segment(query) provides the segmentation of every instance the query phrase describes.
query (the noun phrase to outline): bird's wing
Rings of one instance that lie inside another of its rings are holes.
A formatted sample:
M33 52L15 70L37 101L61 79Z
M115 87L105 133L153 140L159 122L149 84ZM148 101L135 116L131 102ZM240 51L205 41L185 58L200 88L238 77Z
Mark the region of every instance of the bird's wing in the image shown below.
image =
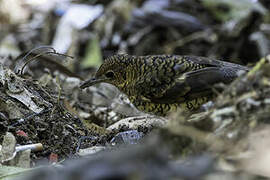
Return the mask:
M176 79L175 84L166 90L161 97L149 96L148 97L152 102L161 103L179 103L196 98L203 96L207 96L211 94L213 85L220 82L229 83L237 77L239 69L225 66L226 67L208 67L201 69L185 73L180 77Z
M161 103L177 103L182 102L187 100L191 100L198 97L210 95L212 92L212 86L217 83L221 82L226 83L230 82L237 77L239 71L248 71L247 67L236 64L231 63L197 56L172 56L161 55L149 58L148 58L150 63L159 64L157 67L163 67L158 69L158 73L150 74L146 76L148 81L139 82L137 87L141 87L138 90L142 96L150 101ZM153 63L153 59L155 59L154 63Z
M217 60L209 58L197 56L181 56L179 57L185 59L185 61L190 62L192 62L194 64L207 65L205 66L212 67L223 67L234 68L240 70L244 70L246 71L250 69L248 67L237 64L224 61Z

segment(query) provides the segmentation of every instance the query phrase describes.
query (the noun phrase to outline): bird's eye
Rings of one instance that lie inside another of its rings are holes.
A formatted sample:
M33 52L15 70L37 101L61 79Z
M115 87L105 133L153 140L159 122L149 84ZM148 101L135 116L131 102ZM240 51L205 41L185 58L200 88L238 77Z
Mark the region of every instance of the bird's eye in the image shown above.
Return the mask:
M110 71L108 72L104 75L108 78L113 78L114 76L114 72Z

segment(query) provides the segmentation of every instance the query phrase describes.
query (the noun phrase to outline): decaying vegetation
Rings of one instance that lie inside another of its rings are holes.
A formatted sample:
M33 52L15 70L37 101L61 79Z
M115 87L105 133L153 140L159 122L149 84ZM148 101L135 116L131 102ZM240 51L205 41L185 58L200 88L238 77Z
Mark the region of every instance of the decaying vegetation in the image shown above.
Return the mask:
M0 178L7 179L27 175L26 179L36 179L42 175L47 179L71 179L75 176L79 179L117 178L128 179L164 179L168 178L183 179L259 179L263 176L269 177L269 155L270 79L270 3L266 0L218 0L129 0L58 2L50 1L35 2L23 0L0 0L0 141L2 145L0 153ZM200 111L192 114L182 111L175 112L164 118L141 112L134 107L127 97L111 85L102 84L82 90L78 87L84 80L92 77L99 66L106 57L119 53L138 55L171 54L204 56L248 66L251 70L237 79L229 85L219 84L215 86L217 98L203 106ZM44 164L46 168L37 168Z

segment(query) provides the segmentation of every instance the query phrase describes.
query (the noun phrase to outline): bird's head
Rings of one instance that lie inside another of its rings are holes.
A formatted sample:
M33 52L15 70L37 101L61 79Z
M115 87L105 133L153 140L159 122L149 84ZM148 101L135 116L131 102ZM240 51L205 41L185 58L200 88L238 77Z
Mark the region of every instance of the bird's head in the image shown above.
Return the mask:
M129 55L123 54L121 55L115 55L110 57L106 59L102 65L101 65L96 73L95 77L84 82L81 86L79 87L83 89L96 84L99 83L103 83L101 82L108 83L114 85L119 88L120 88L127 82L126 75L127 68L129 64Z

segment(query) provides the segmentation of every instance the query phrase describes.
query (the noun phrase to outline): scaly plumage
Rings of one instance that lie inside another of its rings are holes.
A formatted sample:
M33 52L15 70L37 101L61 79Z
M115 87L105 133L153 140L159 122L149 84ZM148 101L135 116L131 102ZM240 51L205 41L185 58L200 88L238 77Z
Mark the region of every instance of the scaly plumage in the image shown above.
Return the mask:
M247 67L231 63L202 57L192 56L166 55L133 56L125 54L120 55L114 55L105 60L98 70L94 78L82 83L81 88L85 88L92 85L102 82L109 83L117 87L128 96L132 103L140 110L163 116L179 107L190 110L196 109L209 100L213 96L212 86L217 83L222 82L227 84L234 80L238 75L238 71L248 71Z

